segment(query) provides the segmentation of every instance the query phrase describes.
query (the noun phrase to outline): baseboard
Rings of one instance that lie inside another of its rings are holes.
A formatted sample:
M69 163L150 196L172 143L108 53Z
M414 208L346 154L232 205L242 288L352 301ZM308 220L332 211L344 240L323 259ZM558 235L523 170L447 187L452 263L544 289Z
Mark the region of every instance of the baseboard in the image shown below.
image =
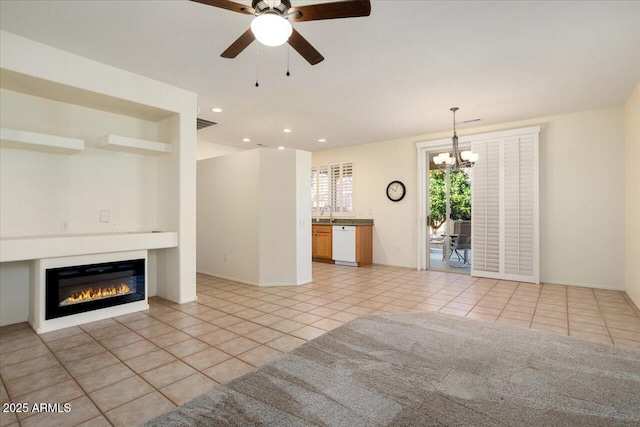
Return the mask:
M233 277L223 275L210 272L202 270L198 270L196 271L198 274L202 274L222 279L227 280L229 280L244 284L255 286L260 286L258 283L245 280Z
M582 283L573 282L569 283L558 281L550 280L552 281L541 280L541 283L544 284L561 285L565 286L584 287L588 288L605 290L620 291L625 291L625 287L619 287L603 285L599 285Z
M226 280L229 280L248 285L259 287L292 287L299 286L298 284L294 283L258 283L240 279L238 278L222 275L200 270L197 270L197 273L206 275Z
M636 299L633 297L627 292L625 292L628 297L636 307L637 308L640 310L640 300Z

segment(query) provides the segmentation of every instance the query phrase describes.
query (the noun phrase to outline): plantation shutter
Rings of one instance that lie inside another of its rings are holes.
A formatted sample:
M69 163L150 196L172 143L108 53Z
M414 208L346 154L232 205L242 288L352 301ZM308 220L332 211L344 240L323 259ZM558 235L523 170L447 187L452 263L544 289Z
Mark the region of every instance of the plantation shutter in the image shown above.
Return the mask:
M334 212L341 212L342 210L341 183L341 164L331 164L331 184L332 188L331 195L331 205Z
M341 203L341 211L346 213L354 211L353 202L353 163L349 162L341 165L340 191Z
M346 162L327 165L312 166L311 171L311 190L312 212L320 212L323 207L330 205L334 213L350 213L354 211L354 166L353 162Z
M527 278L533 278L534 272L535 235L537 230L535 206L536 202L536 174L534 170L534 147L533 138L518 138L504 141L504 211L504 269L505 277L518 276L511 278L521 280L520 277Z
M500 191L499 187L500 145L499 141L487 141L472 145L472 151L479 154L479 158L472 171L473 176L472 189L472 276L482 276L487 272L500 273L500 220Z
M318 211L325 206L329 204L329 167L326 165L322 165L317 168L318 181L317 188L317 209Z
M480 157L473 169L472 196L472 275L476 276L539 283L538 202L538 133L534 135L511 136L496 139L472 142L472 151L479 153Z
M316 212L319 210L317 197L318 191L318 167L311 167L311 196L312 212Z

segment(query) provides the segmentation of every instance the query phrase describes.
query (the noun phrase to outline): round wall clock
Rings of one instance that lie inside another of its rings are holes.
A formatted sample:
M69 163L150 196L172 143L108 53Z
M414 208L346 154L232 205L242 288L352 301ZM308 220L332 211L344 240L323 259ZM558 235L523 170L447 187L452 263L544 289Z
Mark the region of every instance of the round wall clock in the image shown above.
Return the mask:
M405 185L399 181L392 181L387 187L386 192L387 196L391 201L395 202L399 202L404 198L406 191Z

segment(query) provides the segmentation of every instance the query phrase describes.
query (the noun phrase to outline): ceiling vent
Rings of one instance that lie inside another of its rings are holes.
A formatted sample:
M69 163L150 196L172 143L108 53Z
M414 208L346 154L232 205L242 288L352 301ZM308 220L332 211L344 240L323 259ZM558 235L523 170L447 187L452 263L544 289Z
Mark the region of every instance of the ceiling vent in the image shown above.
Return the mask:
M218 123L214 122L199 118L197 118L197 130L201 130L201 129L209 127L217 124Z

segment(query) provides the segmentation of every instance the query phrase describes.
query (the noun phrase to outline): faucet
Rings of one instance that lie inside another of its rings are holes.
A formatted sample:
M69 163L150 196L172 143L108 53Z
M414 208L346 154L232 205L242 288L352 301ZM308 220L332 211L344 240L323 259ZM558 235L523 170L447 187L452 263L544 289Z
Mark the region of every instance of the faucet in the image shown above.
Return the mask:
M332 209L331 205L325 205L325 206L321 208L320 215L323 216L326 209L329 208L330 218L330 223L333 223L334 219L333 220Z

